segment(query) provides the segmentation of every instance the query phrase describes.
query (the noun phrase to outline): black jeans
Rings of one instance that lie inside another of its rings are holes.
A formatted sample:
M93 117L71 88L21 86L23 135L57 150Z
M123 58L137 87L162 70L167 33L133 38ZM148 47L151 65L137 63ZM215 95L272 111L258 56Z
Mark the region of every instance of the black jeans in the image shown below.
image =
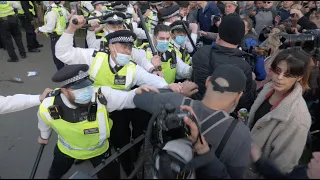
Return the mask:
M19 18L22 25L25 30L26 34L26 37L28 50L30 50L34 49L38 47L39 43L37 40L35 32L34 32L35 30L30 21L25 15L20 15Z
M52 55L54 63L56 66L57 70L59 70L64 67L64 63L62 62L56 57L55 52L55 46L60 37L61 36L55 35L50 35L51 43L51 47Z
M112 145L116 148L121 148L130 142L131 136L133 140L134 139L141 135L147 127L150 117L151 119L151 114L147 112L140 109L126 109L119 111L115 111L110 113L110 117L113 121L113 126L111 130L111 141ZM134 167L133 163L137 160L143 141L142 141L126 152L122 154L119 158L124 170L128 176L132 171ZM132 124L132 135L129 127L130 121Z
M26 53L22 40L22 36L18 22L18 18L15 16L8 16L4 18L0 18L0 35L3 43L9 55L12 59L16 59L18 58L14 50L14 48L11 36L13 37L21 55L25 55Z
M70 170L71 166L72 166L75 159L61 152L57 146L57 144L54 150L54 158L50 169L48 179L59 179ZM112 162L109 164L96 175L100 179L113 179L117 178L117 175L119 171L119 169L116 162ZM102 160L107 158L109 153L109 151L107 151L107 152L99 156L89 159L93 166L95 167L99 165L102 161Z

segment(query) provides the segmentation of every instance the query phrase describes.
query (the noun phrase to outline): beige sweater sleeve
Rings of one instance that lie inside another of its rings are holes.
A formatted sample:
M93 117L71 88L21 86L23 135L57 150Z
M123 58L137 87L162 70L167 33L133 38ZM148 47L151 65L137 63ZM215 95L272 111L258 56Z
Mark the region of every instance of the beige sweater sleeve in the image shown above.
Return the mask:
M205 38L213 40L216 40L218 33L206 32L207 34L205 37Z
M273 159L275 164L283 173L287 173L291 172L293 168L297 165L302 155L304 149L311 124L311 118L309 113L301 113L300 115L293 118L298 118L292 121L291 120L292 124L288 125L278 136L273 142L272 145L273 149L270 155L270 159ZM299 121L304 121L307 123L300 124Z

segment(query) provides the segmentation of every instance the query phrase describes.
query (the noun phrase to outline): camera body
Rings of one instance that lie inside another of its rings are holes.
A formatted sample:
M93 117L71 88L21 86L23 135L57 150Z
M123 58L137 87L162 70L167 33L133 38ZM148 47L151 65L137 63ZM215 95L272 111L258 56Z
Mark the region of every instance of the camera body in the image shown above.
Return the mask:
M190 129L184 122L184 117L188 117L192 120L196 122L195 118L190 112L183 110L176 113L176 109L172 104L168 103L164 104L166 105L162 105L160 114L157 118L153 125L153 129L152 131L153 133L152 142L157 144L161 146L162 145L169 141L177 139L184 138L190 135Z

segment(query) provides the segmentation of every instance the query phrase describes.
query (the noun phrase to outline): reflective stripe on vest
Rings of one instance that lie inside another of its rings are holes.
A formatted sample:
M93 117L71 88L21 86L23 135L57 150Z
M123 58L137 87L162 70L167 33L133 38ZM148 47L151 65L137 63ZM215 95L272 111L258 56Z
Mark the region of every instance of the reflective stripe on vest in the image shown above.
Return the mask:
M130 90L132 87L133 80L136 69L136 65L135 64L131 62L126 65L115 74L111 71L109 63L109 57L108 53L98 52L95 57L91 66L89 70L90 79L94 81L94 86L108 86L114 89L123 90ZM125 84L116 84L115 81L116 76L121 77L125 77Z
M30 6L33 8L29 9L29 12L33 14L34 17L36 15L35 10L35 8L32 2L33 1L28 1Z
M9 4L9 1L0 1L0 18L10 16L10 15L14 15L15 13L13 8L11 4Z
M52 7L51 10L52 11L54 12L57 18L57 19L54 31L56 34L60 35L65 31L66 27L66 21L62 11L60 7ZM45 26L47 22L46 18L46 14L48 13L48 10L45 14L44 20L44 24Z
M169 84L174 83L176 78L176 64L172 64L173 59L171 57L168 61L164 62L161 63L161 68L162 68L161 72L163 73L163 77L166 81ZM152 53L151 49L149 46L146 51L146 55L147 59L151 60L153 56ZM174 51L174 47L170 46L169 47L168 52Z
M190 65L191 61L191 59L190 54L186 52L186 54L184 58L182 52L180 52L180 50L178 48L174 47L175 51L177 54L185 64Z
M15 1L17 2L19 7L18 10L18 14L24 14L24 11L21 5L21 2L19 1Z
M58 135L58 146L59 150L69 156L78 159L87 159L98 156L104 153L109 147L109 143L107 139L110 137L110 132L112 124L109 121L108 114L105 106L98 102L97 101L98 106L96 118L96 121L90 122L86 120L76 123L70 123L62 119L52 119L48 111L47 107L53 105L55 97L46 98L40 106L40 115L45 122L52 128L55 130ZM84 131L90 129L98 129L98 132L85 134ZM95 92L97 92L97 88L95 88Z

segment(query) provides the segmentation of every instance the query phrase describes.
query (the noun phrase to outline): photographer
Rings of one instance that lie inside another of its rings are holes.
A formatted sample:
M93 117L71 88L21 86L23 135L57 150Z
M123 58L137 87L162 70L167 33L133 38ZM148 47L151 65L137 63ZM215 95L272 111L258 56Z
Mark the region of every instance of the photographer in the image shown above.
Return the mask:
M207 165L207 167L202 167L196 173L197 178L242 178L245 170L248 167L250 159L251 137L249 130L243 123L229 116L229 113L234 111L245 88L246 82L246 77L241 69L233 65L224 64L217 67L210 78L208 77L205 84L207 89L203 101L194 101L179 94L171 92L165 92L157 94L150 92L144 92L140 95L136 95L133 101L136 107L153 114L157 112L159 108L162 104L169 103L175 108L175 113L178 113L181 105L188 105L193 108L202 132L211 148L209 152L212 158L215 156L219 159L220 163L214 163L214 165ZM216 168L220 170L211 171L211 168ZM222 138L229 136L229 139Z

